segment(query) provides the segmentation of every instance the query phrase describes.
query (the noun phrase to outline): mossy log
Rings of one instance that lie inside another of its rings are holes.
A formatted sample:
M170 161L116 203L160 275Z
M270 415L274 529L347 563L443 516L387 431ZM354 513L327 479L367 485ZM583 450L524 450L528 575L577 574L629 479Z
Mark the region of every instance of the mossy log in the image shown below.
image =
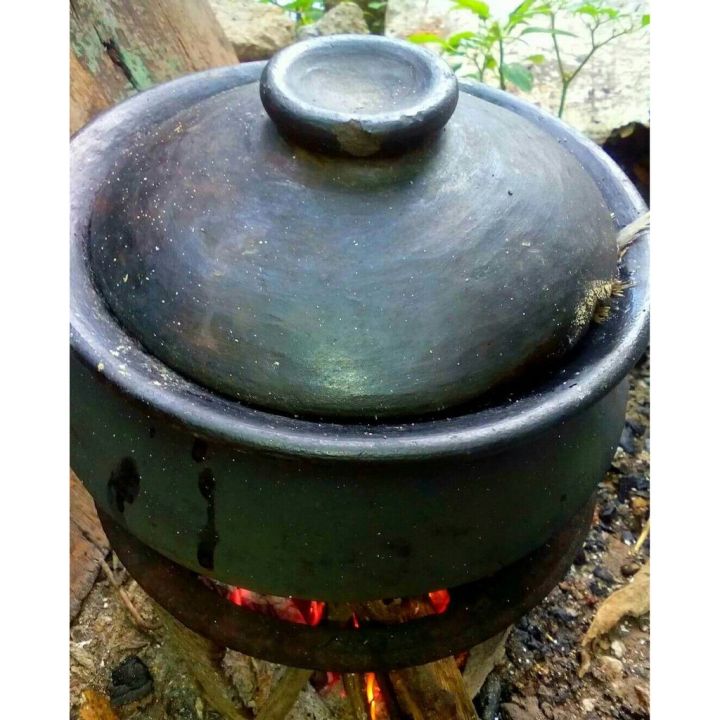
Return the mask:
M75 132L102 110L137 92L188 73L236 63L237 58L206 0L70 0L70 132Z

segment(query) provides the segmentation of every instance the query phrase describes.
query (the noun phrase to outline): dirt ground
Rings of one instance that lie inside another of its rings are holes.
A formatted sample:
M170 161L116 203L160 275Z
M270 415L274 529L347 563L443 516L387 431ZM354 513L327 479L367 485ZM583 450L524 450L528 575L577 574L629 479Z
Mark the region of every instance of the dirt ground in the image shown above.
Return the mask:
M649 717L648 702L649 674L649 617L626 618L593 645L585 657L585 671L581 678L581 641L603 601L632 577L649 559L649 537L634 551L649 516L649 361L647 357L633 372L625 428L615 459L601 486L594 527L564 581L542 603L519 622L508 637L505 661L492 672L474 703L482 720L632 720ZM101 573L70 629L70 716L72 720L111 720L115 715L89 710L110 693L111 671L128 658L136 656L148 667L154 690L141 699L113 708L118 720L222 720L224 716L209 707L179 652L171 644L150 600L117 563L112 569L149 629L141 629L130 616L115 587ZM223 661L239 697L263 699L272 683L275 667L258 661L243 664L243 673L232 672L234 652ZM295 720L347 717L347 711L337 691L318 694L308 685L303 703L289 716ZM244 713L252 717L252 707Z
M600 644L585 675L579 678L581 640L603 600L620 587L649 559L650 541L645 540L637 556L633 551L649 515L649 359L645 358L631 374L631 392L622 439L611 468L600 487L598 509L592 530L567 577L543 602L518 623L507 640L507 661L489 677L476 702L482 720L539 720L544 717L550 720L632 720L649 717L648 702L650 666L649 617L625 618Z

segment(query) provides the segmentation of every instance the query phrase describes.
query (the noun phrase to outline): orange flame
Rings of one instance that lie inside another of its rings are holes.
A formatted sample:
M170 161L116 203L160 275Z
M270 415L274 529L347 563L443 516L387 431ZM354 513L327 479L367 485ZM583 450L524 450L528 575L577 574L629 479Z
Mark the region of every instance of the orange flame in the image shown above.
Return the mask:
M376 720L377 712L377 701L380 696L380 689L376 682L376 677L374 673L368 673L365 675L366 689L366 696L370 713L371 720Z

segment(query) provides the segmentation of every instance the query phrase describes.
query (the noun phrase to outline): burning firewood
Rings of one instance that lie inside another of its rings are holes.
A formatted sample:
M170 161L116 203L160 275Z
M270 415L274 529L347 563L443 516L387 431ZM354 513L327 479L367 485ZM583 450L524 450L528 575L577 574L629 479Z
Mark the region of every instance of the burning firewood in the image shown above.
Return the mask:
M387 707L393 696L403 714L415 720L477 720L477 716L454 657L449 657L438 661L414 667L390 671L387 675L390 687L386 689L381 685L381 695ZM392 624L425 616L444 611L449 603L449 596L445 590L417 599L398 600L388 603L377 601L355 606L359 621L367 620ZM375 694L374 683L383 677L379 675L372 678L374 694L370 697L370 720L381 720L373 711L378 702ZM388 719L394 720L393 710L388 706Z
M273 616L286 621L302 624L316 625L322 620L325 610L325 603L319 601L298 599L260 594L243 588L233 587L228 591L228 599L236 605L245 607L254 611Z

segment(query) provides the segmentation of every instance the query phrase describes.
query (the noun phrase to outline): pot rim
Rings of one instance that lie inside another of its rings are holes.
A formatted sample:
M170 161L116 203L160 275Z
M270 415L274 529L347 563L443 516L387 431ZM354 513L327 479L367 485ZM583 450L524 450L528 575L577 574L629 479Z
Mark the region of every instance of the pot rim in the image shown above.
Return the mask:
M143 92L104 112L71 138L71 268L70 329L72 353L103 381L111 383L121 393L195 435L235 446L285 455L341 460L398 461L472 453L490 453L531 437L585 409L606 395L633 367L649 343L649 230L642 233L626 252L620 264L621 277L634 283L615 304L610 319L601 325L594 324L565 362L546 380L512 401L446 418L380 424L327 422L300 419L256 409L215 393L173 371L147 352L116 320L91 280L86 254L91 209L98 185L110 175L119 150L158 122L207 97L259 79L266 62L261 61L195 73ZM632 183L600 147L548 113L508 93L470 81L460 81L460 89L519 114L550 134L573 154L597 184L621 229L648 209Z

